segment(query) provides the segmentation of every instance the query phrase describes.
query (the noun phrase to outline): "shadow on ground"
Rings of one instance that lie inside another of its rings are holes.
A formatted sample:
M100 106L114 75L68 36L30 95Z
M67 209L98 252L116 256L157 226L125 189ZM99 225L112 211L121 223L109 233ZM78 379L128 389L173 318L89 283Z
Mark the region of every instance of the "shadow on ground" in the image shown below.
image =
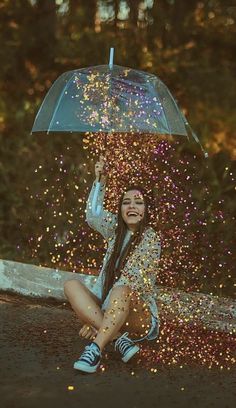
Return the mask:
M236 406L236 370L233 366L229 369L209 368L196 364L178 365L164 363L160 361L150 359L150 344L143 344L141 353L127 364L123 363L109 345L104 353L102 365L96 374L83 374L73 369L73 363L79 356L87 342L79 338L78 334L80 323L72 311L67 305L54 301L40 301L4 293L0 293L1 343L1 375L0 379L1 389L1 408L45 408L50 407L61 408L128 407L132 408L161 407L202 408L207 407L232 408ZM157 355L160 344L155 343L152 347Z

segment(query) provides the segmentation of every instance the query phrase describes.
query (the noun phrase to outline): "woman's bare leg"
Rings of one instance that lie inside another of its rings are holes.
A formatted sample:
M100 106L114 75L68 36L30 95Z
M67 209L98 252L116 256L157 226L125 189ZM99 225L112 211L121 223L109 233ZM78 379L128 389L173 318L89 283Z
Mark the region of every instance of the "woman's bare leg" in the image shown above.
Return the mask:
M100 308L101 302L82 282L75 280L71 280L64 283L65 293L73 309L83 323L89 324L99 331L99 329L103 332L106 327L107 317L110 317L110 321L114 319L114 317L120 317L116 323L116 329L113 325L113 335L109 336L109 340L105 344L119 337L123 332L128 330L133 336L138 335L144 336L150 328L151 321L150 312L143 302L133 294L130 296L130 288L122 285L112 289L109 305L106 311L106 320L104 320L104 311ZM123 288L123 291L120 289L120 293L115 289ZM93 340L97 342L95 336ZM123 314L121 309L124 309Z
M98 330L102 324L103 318L103 312L100 307L99 303L99 299L97 299L95 295L91 292L89 290L83 283L77 280L69 280L64 283L64 292L72 307L75 312L79 318L83 323L87 323L91 325Z
M81 322L87 324L91 325L94 329L98 330L101 326L104 316L104 312L101 308L101 302L81 281L75 280L69 280L64 283L64 292L72 307L76 314L79 318ZM122 334L118 332L111 340L115 339Z
M99 329L94 341L99 346L102 351L106 344L114 338L118 333L120 329L124 324L126 320L129 313L130 297L130 287L123 285L122 286L118 286L112 289L109 301L109 304L104 314L104 317L102 321Z
M129 314L127 320L120 330L124 332L124 331L128 331L130 337L134 338L138 338L146 336L150 330L152 323L151 312L148 306L141 298L132 292L130 302L130 309Z

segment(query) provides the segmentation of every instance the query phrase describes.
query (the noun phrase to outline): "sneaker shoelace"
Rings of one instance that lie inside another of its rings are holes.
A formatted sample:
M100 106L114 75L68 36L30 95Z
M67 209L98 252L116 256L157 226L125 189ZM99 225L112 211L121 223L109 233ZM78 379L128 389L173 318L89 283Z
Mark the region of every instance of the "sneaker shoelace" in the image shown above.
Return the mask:
M80 358L80 360L84 360L89 363L92 363L94 359L94 357L100 356L100 352L94 347L90 345L89 345L85 347L85 351L82 354Z
M117 349L123 354L127 348L128 347L132 346L133 344L132 340L131 340L127 337L129 333L127 332L126 332L116 340L115 346L115 350L117 350Z

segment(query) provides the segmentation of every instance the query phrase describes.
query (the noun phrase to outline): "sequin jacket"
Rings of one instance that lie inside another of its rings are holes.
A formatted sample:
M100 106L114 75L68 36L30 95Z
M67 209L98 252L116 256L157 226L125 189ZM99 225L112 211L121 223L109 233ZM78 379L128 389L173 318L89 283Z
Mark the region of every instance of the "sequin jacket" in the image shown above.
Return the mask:
M134 291L150 306L152 313L157 317L158 313L155 298L157 297L155 284L161 249L160 237L152 227L148 227L144 233L143 239L141 240L127 260L123 268L122 268L120 277L116 283L113 286L125 284L129 286ZM104 209L103 204L105 193L105 185L100 187L98 198L98 203L103 207L99 216L94 216L92 213L92 201L96 185L96 180L92 186L87 202L86 209L86 221L90 227L99 232L104 237L108 244L107 249L100 272L95 284L102 289L105 276L104 272L109 258L113 250L116 236L115 231L118 216Z

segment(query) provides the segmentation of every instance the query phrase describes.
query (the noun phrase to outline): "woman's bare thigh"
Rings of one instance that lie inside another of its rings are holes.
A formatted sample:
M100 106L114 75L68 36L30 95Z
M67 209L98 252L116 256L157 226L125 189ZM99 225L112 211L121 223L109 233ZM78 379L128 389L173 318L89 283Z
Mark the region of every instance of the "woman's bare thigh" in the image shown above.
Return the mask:
M101 306L101 300L91 291L88 288L81 280L73 279L65 282L71 282L71 286L73 283L73 287L79 291L82 287L82 290L86 291L89 295L96 303L97 305Z
M131 292L130 297L131 297L130 301L129 314L127 319L121 329L127 331L134 337L142 337L146 335L150 331L151 325L151 312L147 304L139 297L135 294Z

